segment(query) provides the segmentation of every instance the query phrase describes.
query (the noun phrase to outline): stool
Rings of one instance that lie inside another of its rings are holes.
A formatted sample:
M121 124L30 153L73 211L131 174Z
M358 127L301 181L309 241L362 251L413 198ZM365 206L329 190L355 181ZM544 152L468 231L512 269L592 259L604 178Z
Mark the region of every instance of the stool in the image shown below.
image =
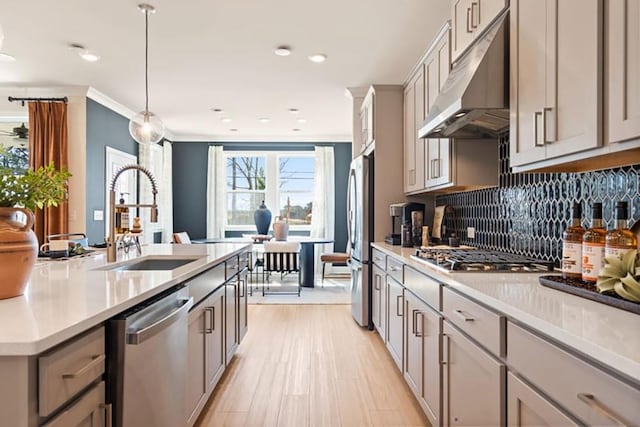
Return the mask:
M347 253L326 253L321 255L320 260L323 264L322 265L322 281L324 281L325 273L325 267L327 263L333 264L336 263L344 264L350 259L350 255Z

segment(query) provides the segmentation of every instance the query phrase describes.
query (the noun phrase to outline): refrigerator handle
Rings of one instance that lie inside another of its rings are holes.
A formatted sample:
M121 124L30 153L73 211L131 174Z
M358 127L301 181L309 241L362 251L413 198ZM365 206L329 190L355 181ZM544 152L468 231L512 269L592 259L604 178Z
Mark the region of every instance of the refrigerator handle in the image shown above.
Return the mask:
M348 228L347 226L348 239L348 243L351 249L354 249L353 233L355 225L355 214L353 211L352 201L351 196L353 187L355 180L355 173L354 169L351 169L348 181L348 186L347 190L348 194L347 201L347 220ZM357 200L353 202L357 204Z

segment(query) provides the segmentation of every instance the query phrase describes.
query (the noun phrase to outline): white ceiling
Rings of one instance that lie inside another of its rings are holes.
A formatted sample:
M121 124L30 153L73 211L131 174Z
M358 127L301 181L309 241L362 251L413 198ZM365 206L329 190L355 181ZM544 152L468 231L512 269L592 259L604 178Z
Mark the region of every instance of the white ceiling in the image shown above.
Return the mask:
M180 1L154 0L157 13L149 17L149 109L160 116L177 139L351 140L351 101L345 94L345 88L381 84L402 84L413 66L450 14L450 0L202 0ZM144 17L133 0L97 1L78 0L46 1L0 0L0 22L5 34L2 50L18 59L14 63L0 62L0 86L55 86L88 85L133 111L144 110ZM89 64L66 46L70 43L79 43L101 55L101 61ZM294 49L290 57L279 57L273 54L274 47L286 43ZM311 63L306 56L317 52L328 54L328 60L322 64ZM212 112L211 108L221 108L234 121L223 124L220 114ZM288 108L299 108L299 116L289 114ZM270 124L259 123L259 117L271 118ZM305 118L308 123L298 124L297 117Z

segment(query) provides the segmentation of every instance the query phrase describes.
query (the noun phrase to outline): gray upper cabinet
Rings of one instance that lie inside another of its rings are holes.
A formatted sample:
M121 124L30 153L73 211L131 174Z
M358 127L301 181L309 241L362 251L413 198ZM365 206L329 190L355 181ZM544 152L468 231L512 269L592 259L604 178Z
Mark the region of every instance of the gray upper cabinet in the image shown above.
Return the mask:
M607 2L607 42L606 46L608 61L607 75L608 93L608 129L607 142L615 143L640 137L640 3L636 0L617 0Z
M404 90L404 133L403 137L404 141L404 189L405 193L410 193L423 188L424 180L424 166L423 162L424 154L424 140L417 138L417 130L424 119L424 95L425 77L423 68L419 67L418 71L408 83Z
M603 22L602 18L603 0L511 0L510 75L511 118L510 129L510 164L517 171L553 166L572 160L562 157L602 146L602 89L603 75L602 58Z
M452 52L454 60L461 56L464 52L489 24L506 6L506 0L452 0L452 24L453 28L452 45Z

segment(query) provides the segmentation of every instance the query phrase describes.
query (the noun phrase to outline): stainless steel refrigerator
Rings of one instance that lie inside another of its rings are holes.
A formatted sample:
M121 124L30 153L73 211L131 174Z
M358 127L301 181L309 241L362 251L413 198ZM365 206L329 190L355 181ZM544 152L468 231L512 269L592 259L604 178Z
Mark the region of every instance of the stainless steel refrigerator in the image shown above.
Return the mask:
M371 312L370 255L370 249L369 245L373 235L373 194L372 175L373 157L361 155L352 160L349 176L347 209L348 235L348 243L350 252L351 284L351 306L352 314L357 323L363 326L371 328Z

